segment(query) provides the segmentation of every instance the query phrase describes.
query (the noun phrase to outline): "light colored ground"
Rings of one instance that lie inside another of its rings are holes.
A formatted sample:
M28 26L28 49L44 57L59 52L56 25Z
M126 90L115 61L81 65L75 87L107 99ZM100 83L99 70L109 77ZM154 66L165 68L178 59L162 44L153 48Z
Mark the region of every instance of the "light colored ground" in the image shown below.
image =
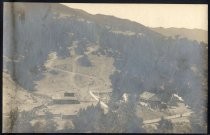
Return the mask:
M3 74L3 113L9 114L10 110L16 108L17 106L19 110L25 110L27 111L32 109L33 107L41 105L46 103L50 101L49 97L42 95L34 94L29 92L25 90L14 82L8 74L4 73Z
M36 87L37 90L36 93L45 94L51 96L52 96L58 92L65 91L72 91L77 92L80 96L82 101L83 100L90 100L91 96L90 98L88 91L91 90L99 90L97 91L103 90L110 89L111 85L111 83L109 77L112 73L114 71L113 64L113 60L102 56L100 57L95 57L97 56L91 54L93 51L97 49L97 45L95 48L89 48L85 53L89 58L92 63L92 67L86 67L80 66L77 62L78 59L84 55L82 55L69 57L64 59L60 59L56 57L49 59L47 63L44 64L47 65L47 70L44 74L44 78L41 80L36 82L37 86ZM54 72L56 73L52 73L52 71Z
M83 102L79 104L67 104L59 105L61 104L55 105L57 104L51 105L50 104L47 108L48 111L54 114L60 114L60 113L64 115L76 115L79 111L79 110L83 108L84 109L93 104L94 105L98 104L96 103L98 102Z

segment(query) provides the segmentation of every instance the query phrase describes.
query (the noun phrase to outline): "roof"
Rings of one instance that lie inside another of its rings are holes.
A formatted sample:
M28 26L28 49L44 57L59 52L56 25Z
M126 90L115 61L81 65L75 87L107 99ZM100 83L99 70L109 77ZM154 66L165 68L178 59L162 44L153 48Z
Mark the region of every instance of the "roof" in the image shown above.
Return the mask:
M110 89L106 90L90 90L94 93L112 93L112 90Z
M144 99L147 100L154 96L156 94L152 93L146 91L144 92L140 95L140 99Z
M79 100L75 97L54 97L51 99L56 100Z
M150 101L161 101L159 97L156 95L152 96L149 100Z
M149 92L146 91L144 92L140 95L140 99L151 101L160 101L160 100L157 96L156 94Z
M53 98L51 99L56 100L60 99L67 100L77 100L77 98L75 97L67 97L62 94L57 94L51 97Z

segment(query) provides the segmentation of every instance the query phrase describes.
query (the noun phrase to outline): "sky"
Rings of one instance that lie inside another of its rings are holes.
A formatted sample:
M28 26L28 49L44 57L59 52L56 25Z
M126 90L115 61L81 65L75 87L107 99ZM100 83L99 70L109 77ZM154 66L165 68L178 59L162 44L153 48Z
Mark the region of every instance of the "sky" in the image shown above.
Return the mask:
M82 3L60 3L72 8L81 9L91 14L97 14L112 15L119 18L128 19L142 24L149 27L159 27L170 28L168 27L184 28L195 29L195 28L199 29L208 30L208 5L206 4L112 4Z

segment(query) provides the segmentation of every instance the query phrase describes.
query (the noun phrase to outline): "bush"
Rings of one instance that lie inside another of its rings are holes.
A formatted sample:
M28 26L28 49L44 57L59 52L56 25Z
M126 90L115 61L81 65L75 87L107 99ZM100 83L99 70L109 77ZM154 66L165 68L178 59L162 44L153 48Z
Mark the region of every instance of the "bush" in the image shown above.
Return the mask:
M170 120L166 119L165 119L162 117L158 124L157 128L157 132L162 133L168 133L173 131L173 124Z
M205 120L208 119L203 117L205 115L201 113L197 113L199 114L192 114L192 116L190 118L191 132L194 133L206 133L207 131L207 124Z
M16 113L17 117L16 121L14 122L13 131L11 132L19 133L21 132L26 133L33 132L33 129L30 122L33 118L32 112L28 111L21 111L23 112L18 112Z

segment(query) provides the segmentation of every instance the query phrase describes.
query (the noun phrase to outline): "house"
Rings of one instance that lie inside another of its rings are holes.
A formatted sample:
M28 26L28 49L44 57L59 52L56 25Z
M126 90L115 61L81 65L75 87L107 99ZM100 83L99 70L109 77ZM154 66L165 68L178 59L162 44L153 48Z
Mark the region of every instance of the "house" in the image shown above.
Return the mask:
M76 96L75 98L75 93L70 93L66 92L62 94L57 94L52 97L54 105L55 104L79 104L80 102L77 98Z
M108 103L108 102L110 99L110 97L112 93L112 91L108 90L104 90L106 91L93 91L93 95L94 94L98 97L99 97L100 100L106 103Z
M151 108L155 108L159 107L161 103L161 99L154 93L148 92L149 91L145 91L141 94L140 95L139 97L140 101L141 104L146 104L150 106Z
M177 106L179 102L180 103L184 103L184 102L183 98L179 96L180 95L173 93L175 94L172 94L170 99L168 103L172 106Z

